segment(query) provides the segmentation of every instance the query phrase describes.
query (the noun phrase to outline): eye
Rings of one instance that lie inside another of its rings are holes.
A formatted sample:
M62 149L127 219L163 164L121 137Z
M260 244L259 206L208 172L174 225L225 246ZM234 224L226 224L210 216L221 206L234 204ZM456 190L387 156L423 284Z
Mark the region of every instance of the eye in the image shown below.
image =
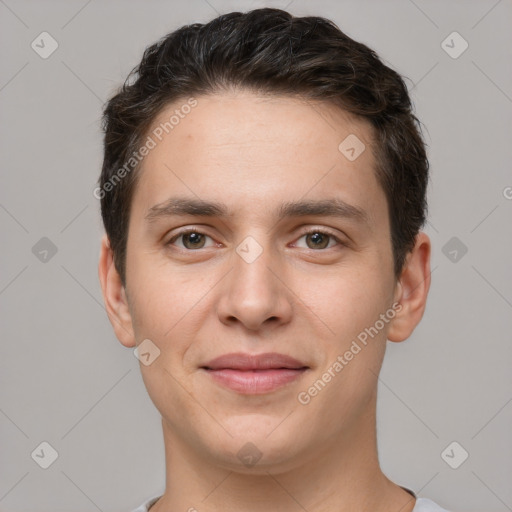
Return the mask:
M299 239L306 237L306 248L314 250L324 249L333 247L328 243L334 241L341 245L341 246L345 245L333 234L327 231L319 229L313 229L303 234Z
M170 239L165 245L173 245L175 241L182 237L183 241L183 245L179 248L190 250L201 249L205 247L205 238L212 238L194 229L188 229L177 234Z
M332 233L322 229L314 229L304 233L299 239L306 238L306 248L313 250L321 250L331 248L337 244L341 246L346 245L341 240ZM190 228L173 236L165 245L174 245L177 240L182 239L182 245L177 245L180 249L191 250L195 250L215 246L215 242L209 246L205 245L207 238L213 241L211 237L202 233L196 229Z

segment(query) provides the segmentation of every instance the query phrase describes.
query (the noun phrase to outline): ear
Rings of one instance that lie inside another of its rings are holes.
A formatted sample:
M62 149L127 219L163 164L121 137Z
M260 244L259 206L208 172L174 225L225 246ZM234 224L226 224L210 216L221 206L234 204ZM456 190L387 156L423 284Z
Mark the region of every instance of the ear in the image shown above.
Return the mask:
M114 264L113 255L107 235L105 234L102 238L98 270L104 302L109 319L114 329L117 338L125 347L136 347L135 339L130 311L124 286L122 284L121 279Z
M388 332L388 340L394 342L401 342L408 338L420 321L424 313L428 293L431 281L430 261L431 245L429 237L421 231L416 237L415 246L408 255L395 291L395 301L401 304L401 308L391 322Z

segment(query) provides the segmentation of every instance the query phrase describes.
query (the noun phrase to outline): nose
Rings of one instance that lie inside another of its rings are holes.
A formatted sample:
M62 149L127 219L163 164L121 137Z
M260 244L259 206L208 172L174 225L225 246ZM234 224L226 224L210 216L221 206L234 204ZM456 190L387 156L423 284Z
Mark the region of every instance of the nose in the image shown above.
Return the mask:
M293 294L287 281L286 273L282 263L278 258L278 254L266 245L256 242L254 238L248 237L249 241L246 245L242 242L232 256L233 268L222 282L221 295L217 307L217 313L220 321L227 325L238 323L250 331L267 330L288 323L292 317L293 305Z

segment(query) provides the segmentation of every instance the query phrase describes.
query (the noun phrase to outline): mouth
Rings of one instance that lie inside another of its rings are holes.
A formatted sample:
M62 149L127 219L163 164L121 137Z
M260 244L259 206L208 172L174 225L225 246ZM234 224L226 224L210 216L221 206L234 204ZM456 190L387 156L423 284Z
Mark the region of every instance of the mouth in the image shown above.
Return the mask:
M298 379L310 368L298 360L282 354L270 353L254 355L238 353L224 355L213 360L201 367L215 382L234 391L244 394L264 394L275 390Z

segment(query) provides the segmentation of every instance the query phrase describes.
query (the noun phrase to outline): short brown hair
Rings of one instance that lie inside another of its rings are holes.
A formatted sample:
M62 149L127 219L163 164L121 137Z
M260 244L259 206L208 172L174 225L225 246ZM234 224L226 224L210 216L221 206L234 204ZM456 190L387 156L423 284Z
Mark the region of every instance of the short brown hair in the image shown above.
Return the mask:
M377 178L386 195L390 220L395 275L399 277L407 254L414 246L416 236L425 222L427 213L426 190L428 182L429 167L419 122L414 114L406 86L401 76L382 62L373 50L343 33L332 21L321 17L295 17L282 9L262 8L243 13L234 12L219 16L208 23L183 26L147 48L139 65L132 70L122 87L107 103L103 113L104 159L99 182L102 218L114 255L114 262L124 284L126 284L126 250L131 202L138 175L137 166L122 179L114 180L118 172L142 144L150 126L162 109L175 100L236 88L247 89L263 93L296 96L329 102L370 121L374 129L376 140L374 151Z

